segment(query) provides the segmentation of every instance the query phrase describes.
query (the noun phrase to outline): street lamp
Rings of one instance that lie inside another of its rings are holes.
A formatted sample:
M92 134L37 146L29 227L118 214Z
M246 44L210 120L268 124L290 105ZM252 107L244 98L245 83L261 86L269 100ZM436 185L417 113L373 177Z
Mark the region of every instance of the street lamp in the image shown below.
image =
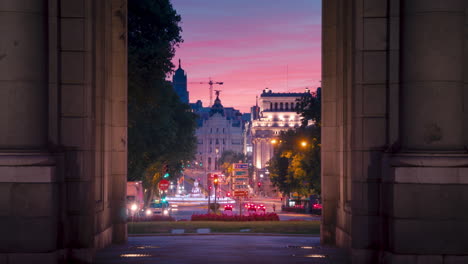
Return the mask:
M306 147L307 146L307 142L305 141L301 141L300 145L303 147Z

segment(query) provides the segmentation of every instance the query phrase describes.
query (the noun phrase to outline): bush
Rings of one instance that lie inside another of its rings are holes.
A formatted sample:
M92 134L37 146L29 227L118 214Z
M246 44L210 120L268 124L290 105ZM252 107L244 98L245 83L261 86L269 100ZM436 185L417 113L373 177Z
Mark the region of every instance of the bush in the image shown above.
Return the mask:
M210 203L210 204L209 206L211 211L218 211L220 206L220 204L218 203L214 204L216 203Z
M253 214L245 216L246 215L228 215L206 214L196 214L192 215L191 220L192 221L279 221L279 216L275 213L267 213L265 214Z

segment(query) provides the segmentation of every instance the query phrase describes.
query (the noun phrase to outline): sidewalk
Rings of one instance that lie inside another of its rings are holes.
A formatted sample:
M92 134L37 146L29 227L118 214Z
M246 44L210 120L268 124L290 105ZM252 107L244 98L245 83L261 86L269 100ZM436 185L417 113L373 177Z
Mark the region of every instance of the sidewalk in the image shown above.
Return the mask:
M306 263L347 264L347 256L342 250L320 246L320 237L296 236L281 236L217 235L187 235L183 236L136 236L129 237L128 245L114 246L99 251L94 262L98 264L143 263L199 264L243 263L269 264L282 263Z

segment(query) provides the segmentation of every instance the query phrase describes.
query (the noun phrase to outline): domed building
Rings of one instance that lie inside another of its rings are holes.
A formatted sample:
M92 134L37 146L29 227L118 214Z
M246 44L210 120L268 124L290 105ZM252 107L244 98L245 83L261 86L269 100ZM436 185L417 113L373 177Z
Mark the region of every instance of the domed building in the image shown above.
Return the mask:
M212 171L218 169L217 161L221 156L223 152L228 150L241 153L243 152L243 125L241 113L233 108L226 108L223 106L219 97L219 90L216 93L216 98L211 108L203 108L204 111L196 112L200 117L199 122L199 126L196 132L198 143L196 158L198 162L201 162L208 171Z

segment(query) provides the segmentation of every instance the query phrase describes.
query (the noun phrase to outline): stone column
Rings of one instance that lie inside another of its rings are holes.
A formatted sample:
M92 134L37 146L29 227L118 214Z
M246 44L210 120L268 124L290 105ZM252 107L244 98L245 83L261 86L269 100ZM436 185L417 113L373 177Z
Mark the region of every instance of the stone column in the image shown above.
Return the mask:
M0 234L4 238L0 240L0 262L17 263L51 263L58 257L59 239L59 192L55 159L46 151L48 143L48 77L49 69L48 16L53 3L43 0L20 1L12 0L2 0L0 6L0 176Z
M464 151L463 132L463 107L464 103L463 80L464 53L463 48L465 30L463 0L430 1L402 1L401 56L402 120L401 139L403 150L408 151L453 152Z
M3 0L0 9L0 31L2 35L0 39L0 149L15 149L32 150L45 149L47 142L47 98L48 94L47 83L47 23L46 16L47 0L38 0L25 2L13 0Z
M459 209L468 207L465 197L468 190L468 158L466 154L464 138L465 105L464 76L465 61L466 1L459 0L435 1L401 0L400 27L400 113L399 118L400 122L399 137L401 149L391 151L389 161L384 170L382 202L384 233L387 237L384 258L385 263L463 263L468 262L466 210Z

